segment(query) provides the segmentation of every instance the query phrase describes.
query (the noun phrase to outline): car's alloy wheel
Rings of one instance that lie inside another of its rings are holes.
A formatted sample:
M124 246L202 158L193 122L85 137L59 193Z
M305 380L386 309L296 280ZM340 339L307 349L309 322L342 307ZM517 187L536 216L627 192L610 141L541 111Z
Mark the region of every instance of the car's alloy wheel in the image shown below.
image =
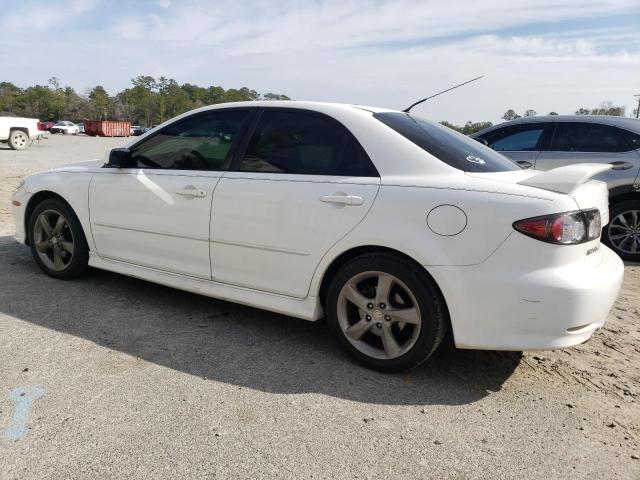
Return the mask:
M9 140L9 145L12 149L19 150L25 149L28 145L29 139L27 134L21 130L13 130L10 135Z
M449 323L446 305L434 281L422 267L403 257L389 252L376 252L361 255L347 262L334 276L328 287L324 304L329 326L345 348L353 357L368 367L387 372L399 371L417 366L429 357L441 343Z
M610 213L610 222L605 228L603 240L619 254L624 259L634 261L640 261L640 205L634 201L627 201L613 206Z
M422 320L418 303L410 289L396 277L387 273L374 271L360 273L352 277L343 287L339 295L337 309L338 321L346 339L358 350L369 357L386 360L400 357L414 346L420 332Z
M74 251L74 241L73 234L69 225L68 221L61 213L54 210L45 210L39 214L34 227L33 240L35 248L40 258L45 265L52 270L60 272L67 268L73 257Z
M609 233L609 238L613 246L617 249L625 253L632 254L640 254L640 210L629 210L619 214L612 219L608 227Z
M31 214L29 222L29 241L33 257L44 272L53 277L65 279L75 278L85 273L88 268L88 246L79 221L71 208L62 199L52 198L44 201L36 206Z

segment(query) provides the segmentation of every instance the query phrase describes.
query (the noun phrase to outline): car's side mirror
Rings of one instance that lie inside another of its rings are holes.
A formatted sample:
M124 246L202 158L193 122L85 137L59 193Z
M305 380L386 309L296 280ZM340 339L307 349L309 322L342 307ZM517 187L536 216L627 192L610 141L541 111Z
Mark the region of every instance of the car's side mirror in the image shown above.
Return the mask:
M118 168L129 168L133 167L131 156L131 151L127 148L115 148L110 151L108 161L106 165L107 167Z

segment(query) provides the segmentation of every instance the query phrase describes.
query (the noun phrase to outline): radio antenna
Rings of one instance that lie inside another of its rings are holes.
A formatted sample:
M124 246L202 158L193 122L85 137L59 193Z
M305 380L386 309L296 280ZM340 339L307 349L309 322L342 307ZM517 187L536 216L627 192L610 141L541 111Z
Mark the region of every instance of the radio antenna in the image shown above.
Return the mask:
M405 113L409 113L411 109L417 105L422 103L428 100L455 89L475 81L483 78L483 75L477 77L459 84L437 93L426 98L420 100L414 103L404 110Z

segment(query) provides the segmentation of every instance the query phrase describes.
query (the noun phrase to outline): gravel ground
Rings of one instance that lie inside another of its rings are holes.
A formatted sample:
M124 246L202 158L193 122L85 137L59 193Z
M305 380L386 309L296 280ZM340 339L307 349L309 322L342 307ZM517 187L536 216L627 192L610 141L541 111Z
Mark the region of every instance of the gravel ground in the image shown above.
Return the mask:
M88 278L67 282L52 280L38 270L27 249L13 241L13 226L8 207L10 192L23 175L65 162L100 157L106 148L122 145L126 140L57 135L19 153L0 147L0 479L119 478L449 478L453 479L544 478L640 478L640 267L627 264L623 289L606 325L586 344L563 351L524 353L474 352L443 348L426 366L404 375L383 375L361 368L346 357L321 322L309 323L96 270ZM12 418L27 417L27 432L16 431Z

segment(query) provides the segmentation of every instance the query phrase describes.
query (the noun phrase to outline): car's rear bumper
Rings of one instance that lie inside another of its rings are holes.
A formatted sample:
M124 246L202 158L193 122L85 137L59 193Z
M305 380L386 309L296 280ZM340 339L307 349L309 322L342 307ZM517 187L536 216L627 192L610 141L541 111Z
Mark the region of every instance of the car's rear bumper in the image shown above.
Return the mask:
M455 343L460 348L512 350L530 350L564 348L581 343L589 339L596 329L602 326L619 293L624 272L624 265L618 256L604 245L600 245L596 251L588 255L581 261L548 268L527 270L514 263L514 258L501 258L499 252L482 264L466 267L437 267L427 267L441 287L450 312ZM525 257L537 253L522 249L522 264L527 264Z

